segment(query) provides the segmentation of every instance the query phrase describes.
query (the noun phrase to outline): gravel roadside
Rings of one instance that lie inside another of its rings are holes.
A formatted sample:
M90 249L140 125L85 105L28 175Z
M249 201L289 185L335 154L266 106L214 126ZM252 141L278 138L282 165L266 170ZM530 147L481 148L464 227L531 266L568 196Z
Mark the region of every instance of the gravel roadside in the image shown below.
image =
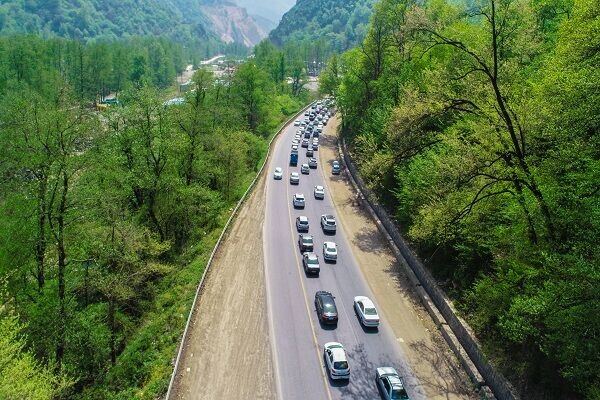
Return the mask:
M276 399L272 354L269 336L264 268L262 227L265 207L265 173L241 210L213 262L202 293L197 303L174 389L173 399Z

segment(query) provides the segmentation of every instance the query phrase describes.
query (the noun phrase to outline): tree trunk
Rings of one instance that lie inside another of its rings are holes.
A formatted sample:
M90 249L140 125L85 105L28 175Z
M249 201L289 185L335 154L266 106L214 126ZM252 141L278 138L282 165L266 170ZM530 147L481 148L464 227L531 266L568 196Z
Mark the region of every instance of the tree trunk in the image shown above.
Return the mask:
M64 170L62 173L62 191L58 210L57 221L57 233L56 237L57 243L58 269L58 294L59 302L58 329L58 335L56 353L57 370L61 370L65 349L65 323L67 318L65 304L65 280L66 258L66 252L64 240L65 217L67 205L67 200L69 184L68 174Z
M47 187L47 177L45 173L39 177L38 194L38 212L37 229L38 227L35 249L35 253L37 272L36 277L37 275L38 292L41 293L45 284L45 258L47 241L46 243L46 229L47 207L46 199Z

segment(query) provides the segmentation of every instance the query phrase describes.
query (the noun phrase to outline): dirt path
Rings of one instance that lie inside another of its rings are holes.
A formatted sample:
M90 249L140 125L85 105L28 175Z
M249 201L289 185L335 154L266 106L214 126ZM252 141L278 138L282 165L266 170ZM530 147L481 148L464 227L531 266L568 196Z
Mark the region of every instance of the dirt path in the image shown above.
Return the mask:
M414 292L408 279L375 224L366 212L353 204L355 193L346 175L334 176L327 172L326 180L327 191L334 201L338 217L345 232L351 243L353 253L373 293L384 323L390 324L400 346L429 399L467 399L476 398L469 388L468 379ZM324 131L318 152L321 165L329 172L331 161L338 158L336 129L338 125L337 118L332 118Z
M262 233L265 205L265 176L263 176L242 208L221 248L215 258L196 308L180 367L172 399L276 399L271 347L269 337L263 255Z

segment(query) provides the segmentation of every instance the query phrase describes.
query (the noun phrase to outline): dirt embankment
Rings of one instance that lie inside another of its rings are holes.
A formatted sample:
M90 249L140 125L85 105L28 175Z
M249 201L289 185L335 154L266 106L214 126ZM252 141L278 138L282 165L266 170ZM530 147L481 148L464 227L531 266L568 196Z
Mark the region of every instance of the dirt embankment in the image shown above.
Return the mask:
M264 270L262 235L265 205L265 178L263 175L248 200L242 207L227 237L214 259L202 293L196 305L187 343L183 353L172 399L261 399L270 400L276 398L271 347L269 337Z

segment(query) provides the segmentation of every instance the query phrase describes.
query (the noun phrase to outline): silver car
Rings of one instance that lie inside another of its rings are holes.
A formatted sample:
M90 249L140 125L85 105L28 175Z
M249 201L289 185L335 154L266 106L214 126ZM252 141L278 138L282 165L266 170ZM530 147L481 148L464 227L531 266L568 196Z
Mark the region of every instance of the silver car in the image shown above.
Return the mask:
M297 193L293 195L293 204L294 208L304 208L305 206L305 198L303 194Z
M299 184L300 180L300 176L298 172L292 172L290 175L290 184Z
M325 193L324 187L320 185L318 185L314 187L314 195L315 199L324 199Z
M326 241L323 245L323 259L326 261L331 261L335 263L337 260L337 254L338 252L336 243L328 241Z

